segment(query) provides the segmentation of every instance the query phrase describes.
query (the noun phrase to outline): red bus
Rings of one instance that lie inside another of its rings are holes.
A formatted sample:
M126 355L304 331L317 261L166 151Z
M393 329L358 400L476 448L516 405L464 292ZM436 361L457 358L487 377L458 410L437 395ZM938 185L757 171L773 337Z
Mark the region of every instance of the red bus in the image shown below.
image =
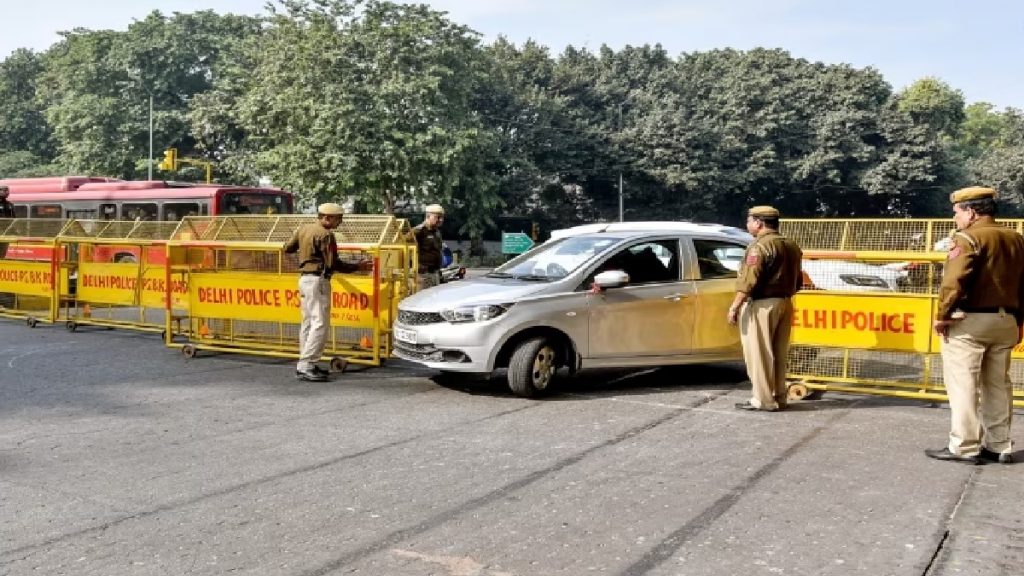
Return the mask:
M47 219L177 221L187 216L225 215L263 215L290 214L294 212L293 194L279 189L208 184L177 183L158 181L125 181L92 177L67 177L63 178L36 178L0 180L0 184L8 187L10 194L8 200L13 204L17 218ZM52 257L50 249L37 246L12 246L8 248L7 259L48 260ZM116 251L108 256L110 261L134 261L138 256L137 249ZM163 252L155 249L151 260L161 261ZM107 248L100 257L106 257Z
M183 184L158 181L99 181L95 178L52 178L0 180L0 185L8 186L12 203L18 218L35 218L175 221L190 215L221 215L246 214L269 215L294 213L293 194L277 189L205 184Z

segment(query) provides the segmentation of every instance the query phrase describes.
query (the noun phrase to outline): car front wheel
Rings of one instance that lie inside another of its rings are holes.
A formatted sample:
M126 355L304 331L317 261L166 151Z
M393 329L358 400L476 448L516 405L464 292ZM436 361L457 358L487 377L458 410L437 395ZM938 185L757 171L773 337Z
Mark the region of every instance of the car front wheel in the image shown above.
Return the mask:
M508 381L512 392L519 396L526 397L534 397L549 390L555 376L557 368L557 357L553 343L548 338L538 337L521 342L511 356L508 371Z

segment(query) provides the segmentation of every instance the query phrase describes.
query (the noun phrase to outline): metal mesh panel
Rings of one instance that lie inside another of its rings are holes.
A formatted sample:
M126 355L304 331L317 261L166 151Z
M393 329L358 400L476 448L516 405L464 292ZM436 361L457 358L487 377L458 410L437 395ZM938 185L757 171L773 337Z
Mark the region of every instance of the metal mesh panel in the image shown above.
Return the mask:
M187 217L180 222L172 235L172 240L183 241L226 242L269 242L280 243L289 240L299 226L317 221L313 215L289 215L285 216L235 216L213 217ZM343 222L334 232L339 244L406 244L409 227L407 222L388 215L371 215L354 214L345 216Z
M75 240L82 241L99 239L106 240L146 240L161 241L169 239L177 227L176 222L137 221L72 220L68 222L60 233L61 240Z
M66 220L48 219L0 219L0 237L7 238L15 238L19 237L36 239L49 238L54 238L59 235L66 223Z
M228 342L238 346L253 344L297 350L298 344L299 325L295 324L259 321L220 319L200 319L194 332L199 336L195 341L201 343L205 339ZM368 328L332 327L327 337L327 353L335 353L342 350L351 350L366 349L365 343L372 342L374 331Z
M951 234L955 227L952 219L860 219L856 220L820 219L809 220L799 219L787 219L780 222L781 232L796 241L806 250L890 251L927 252L942 249L936 244ZM1020 232L1024 226L1024 219L999 219L1001 223Z

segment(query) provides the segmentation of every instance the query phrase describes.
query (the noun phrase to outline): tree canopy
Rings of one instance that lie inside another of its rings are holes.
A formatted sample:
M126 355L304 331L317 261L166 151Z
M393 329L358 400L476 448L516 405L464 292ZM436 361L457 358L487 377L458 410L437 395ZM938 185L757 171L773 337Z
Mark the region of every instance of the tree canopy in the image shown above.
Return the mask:
M738 223L745 205L771 203L792 216L930 216L947 212L943 200L951 189L968 184L994 185L1018 209L1024 205L1024 113L1015 109L997 110L984 102L966 103L960 90L929 76L898 92L875 69L807 61L780 49L718 50L670 55L658 44L593 50L569 46L556 53L533 41L517 45L503 38L485 44L475 31L426 6L375 0L279 0L260 18L205 12L164 14L156 11L120 31L74 29L42 54L20 49L0 63L0 177L80 173L131 178L147 173L151 98L154 148L177 147L180 155L215 161L218 180L252 184L263 178L294 192L307 205L326 200L350 201L363 211L413 211L425 203L444 202L459 234L478 239L499 226L501 217L519 217L551 227L618 218L621 179L626 219L691 219ZM159 176L170 179L200 178L184 172Z

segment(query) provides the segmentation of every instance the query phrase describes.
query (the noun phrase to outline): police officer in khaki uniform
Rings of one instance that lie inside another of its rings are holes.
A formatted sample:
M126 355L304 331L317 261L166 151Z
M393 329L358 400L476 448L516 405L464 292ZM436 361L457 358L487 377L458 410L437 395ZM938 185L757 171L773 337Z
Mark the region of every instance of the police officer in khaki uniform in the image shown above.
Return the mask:
M328 372L316 364L323 354L330 323L331 297L331 275L336 272L349 273L372 268L372 262L365 261L358 265L341 262L338 258L338 249L333 230L342 223L344 212L341 206L335 203L323 203L318 208L318 222L300 226L284 247L285 252L297 253L300 273L299 284L302 320L299 335L299 357L296 369L296 377L302 380L314 382L326 381Z
M1015 232L996 223L996 191L990 188L970 187L951 193L956 228L944 268L934 329L943 339L942 348L943 374L951 411L951 429L947 447L925 450L926 455L935 459L971 463L1010 462L1012 450L1010 434L1012 414L1012 385L1009 376L1012 349L1020 339L1021 328L1024 323L1024 238Z
M425 221L414 228L412 232L418 247L418 289L423 290L440 284L440 272L442 265L443 257L442 253L443 245L440 228L444 219L444 208L436 203L425 207Z
M8 201L9 190L7 186L0 186L0 218L15 218L16 216L13 204ZM5 258L8 248L7 243L0 243L0 259Z
M13 204L8 200L9 192L9 188L6 186L0 186L0 218L15 218L16 216Z
M756 238L748 248L740 269L735 298L728 312L727 321L732 325L739 323L745 363L753 391L751 401L736 404L736 409L774 411L785 409L787 402L786 374L793 312L791 298L802 286L802 251L795 242L779 233L779 211L769 206L759 206L749 209L746 230Z

